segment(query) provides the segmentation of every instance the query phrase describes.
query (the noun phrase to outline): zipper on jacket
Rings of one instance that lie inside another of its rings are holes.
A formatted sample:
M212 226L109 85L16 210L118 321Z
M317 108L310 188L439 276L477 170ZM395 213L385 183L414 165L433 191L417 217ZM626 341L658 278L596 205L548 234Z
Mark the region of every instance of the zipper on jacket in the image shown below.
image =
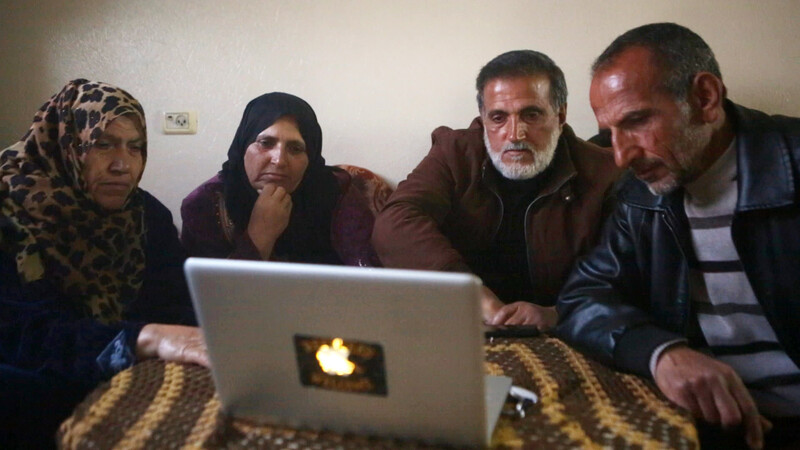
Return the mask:
M497 199L500 206L500 211L499 218L493 231L491 236L491 240L494 241L501 226L504 214L504 204L502 198L499 194L495 189L495 187L486 182L487 189L494 194ZM481 176L482 180L486 180L486 162L482 167L482 171Z
M529 240L529 215L533 206L541 200L556 194L562 190L567 184L577 176L577 172L573 172L560 184L550 191L537 195L528 205L525 212L523 225L524 229L524 237L526 245L526 263L528 263L528 276L533 287L534 282L530 265L531 259L531 246ZM500 206L500 218L496 225L491 237L493 241L496 237L502 223L504 212L504 203L500 194L496 191L495 187L487 183L487 187L496 197ZM487 163L483 163L481 178L485 180ZM574 193L567 195L563 200L567 202L570 202Z
M541 200L556 194L560 192L572 179L576 177L576 173L573 173L563 181L557 188L545 193L540 194L529 203L524 216L524 228L526 247L526 261L528 264L528 276L533 287L534 285L534 281L532 273L531 260L531 246L529 242L530 231L529 230L529 215L533 206ZM571 202L574 195L574 193L566 195L562 200L566 202Z

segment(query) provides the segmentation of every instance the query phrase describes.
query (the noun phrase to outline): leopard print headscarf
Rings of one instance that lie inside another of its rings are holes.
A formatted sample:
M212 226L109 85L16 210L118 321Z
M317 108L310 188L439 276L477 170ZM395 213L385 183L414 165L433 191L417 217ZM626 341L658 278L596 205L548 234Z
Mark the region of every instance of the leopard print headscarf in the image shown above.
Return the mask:
M145 124L144 112L138 101L125 91L108 84L79 79L69 83L39 109L30 128L22 140L0 152L0 245L3 251L16 256L17 269L23 283L44 279L53 283L83 316L110 323L120 320L126 304L135 299L143 282L145 259L143 250L144 230L143 201L139 189L135 188L122 210L110 212L103 209L91 199L82 176L83 164L87 153L111 121L122 115L138 118L144 130ZM146 146L141 153L146 161Z

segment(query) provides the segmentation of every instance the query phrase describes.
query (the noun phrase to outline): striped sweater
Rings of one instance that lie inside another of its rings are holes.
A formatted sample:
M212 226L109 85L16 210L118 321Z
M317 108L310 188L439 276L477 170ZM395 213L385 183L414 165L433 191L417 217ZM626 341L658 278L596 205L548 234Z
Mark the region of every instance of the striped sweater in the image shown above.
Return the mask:
M708 345L705 350L719 360L731 366L741 377L757 404L761 413L773 416L800 416L800 370L784 351L755 296L731 237L731 223L737 199L735 140L724 154L699 178L686 186L684 204L691 231L692 240L697 260L690 274L690 290L699 325Z

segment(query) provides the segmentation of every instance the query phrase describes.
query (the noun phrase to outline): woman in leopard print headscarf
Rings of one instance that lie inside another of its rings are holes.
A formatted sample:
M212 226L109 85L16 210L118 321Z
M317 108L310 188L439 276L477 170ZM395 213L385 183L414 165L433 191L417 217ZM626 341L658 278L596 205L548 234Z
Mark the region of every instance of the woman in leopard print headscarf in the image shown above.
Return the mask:
M78 79L69 83L37 112L28 133L14 145L0 151L0 379L0 448L52 445L55 429L93 385L140 359L149 357L208 364L199 328L174 324L195 323L181 266L185 259L169 210L138 185L147 157L144 110L129 93L108 84Z
M116 119L124 116L138 123L144 136L144 112L140 104L126 92L103 83L91 83L85 80L74 80L47 102L34 117L33 124L23 139L0 154L0 193L3 222L0 226L0 244L4 251L16 255L16 265L21 278L26 284L43 278L54 282L84 314L104 322L119 321L123 307L134 299L141 287L145 262L142 247L144 232L142 195L136 190L147 157L145 140L135 143L139 159L138 172L121 175L122 183L129 183L127 200L120 210L108 211L95 201L84 177L84 170L89 152L108 125Z

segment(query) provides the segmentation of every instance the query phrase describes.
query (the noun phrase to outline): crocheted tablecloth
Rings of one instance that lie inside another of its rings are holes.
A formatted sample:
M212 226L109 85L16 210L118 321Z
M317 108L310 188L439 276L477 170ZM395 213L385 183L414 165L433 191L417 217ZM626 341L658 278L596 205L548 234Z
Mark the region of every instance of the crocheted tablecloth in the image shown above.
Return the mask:
M556 338L538 337L521 339L495 339L486 345L486 369L488 373L509 375L515 384L539 394L540 402L530 408L524 418L501 416L492 438L492 448L698 448L697 432L689 414L666 401L651 382L634 376L613 371L585 357ZM222 414L209 370L200 366L148 360L120 373L91 393L62 425L58 435L61 446L67 448L244 448L427 448L416 442L254 424Z

